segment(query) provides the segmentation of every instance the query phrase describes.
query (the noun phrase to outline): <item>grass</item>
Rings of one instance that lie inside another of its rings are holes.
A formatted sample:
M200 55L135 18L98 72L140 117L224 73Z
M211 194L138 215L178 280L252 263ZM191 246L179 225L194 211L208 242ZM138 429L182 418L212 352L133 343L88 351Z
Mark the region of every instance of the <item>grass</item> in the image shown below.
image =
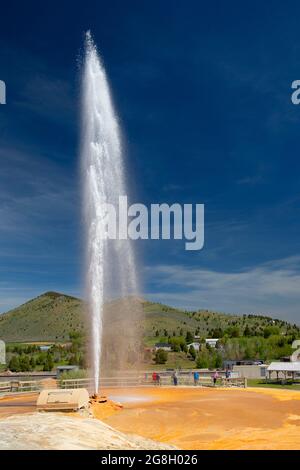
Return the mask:
M84 331L84 324L82 302L81 300L62 294L48 292L4 314L0 315L0 335L7 343L24 343L43 344L51 342L65 342L69 340L69 332L74 330L79 331Z
M268 383L264 380L258 379L248 379L247 382L249 387L254 387L269 388L278 389L299 390L300 392L300 382L294 382L288 381L284 384L279 383L281 382L276 382Z
M84 307L81 299L75 298L61 293L47 292L8 312L0 315L0 335L3 340L12 343L18 342L39 344L50 342L68 342L70 331L85 331ZM242 333L246 326L263 331L265 327L275 324L279 327L281 333L286 333L292 326L285 322L262 316L239 316L204 310L191 312L157 303L142 301L142 305L144 312L144 329L146 344L150 346L159 341L161 336L185 336L187 331L205 337L212 333L215 328L220 328L224 330L229 327L238 327Z
M185 353L181 352L168 352L168 359L166 363L164 364L158 364L150 363L152 364L147 364L147 368L155 370L176 369L182 368L183 369L191 369L195 368L195 361L191 360L187 357Z

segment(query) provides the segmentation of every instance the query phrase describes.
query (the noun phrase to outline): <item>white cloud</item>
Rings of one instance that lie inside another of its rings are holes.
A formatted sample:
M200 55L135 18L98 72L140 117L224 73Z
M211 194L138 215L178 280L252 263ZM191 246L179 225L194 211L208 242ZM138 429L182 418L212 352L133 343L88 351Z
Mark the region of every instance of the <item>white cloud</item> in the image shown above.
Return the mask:
M300 255L273 261L238 272L225 272L179 266L160 265L146 268L146 275L156 280L151 284L155 287L150 291L146 293L146 297L180 307L191 309L206 308L231 313L260 313L278 317L299 323L300 317Z
M56 230L60 229L57 222L66 220L72 213L76 199L72 176L67 174L60 167L43 156L36 154L33 150L27 149L25 151L0 147L1 168L0 183L0 239L3 234L6 240L8 234L17 235L21 233L23 237L28 233L40 232L49 229L49 225L56 222Z

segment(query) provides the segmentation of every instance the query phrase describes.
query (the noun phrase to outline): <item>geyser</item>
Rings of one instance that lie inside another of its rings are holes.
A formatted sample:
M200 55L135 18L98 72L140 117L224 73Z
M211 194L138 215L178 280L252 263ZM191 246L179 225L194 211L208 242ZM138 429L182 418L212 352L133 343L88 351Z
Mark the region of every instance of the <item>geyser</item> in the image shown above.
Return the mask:
M125 180L124 163L119 126L113 106L106 74L95 45L88 31L85 42L85 54L82 81L82 102L81 165L85 238L85 273L86 295L90 324L90 334L92 346L92 365L94 380L94 392L98 393L100 377L103 367L111 372L131 364L137 363L140 347L138 338L140 325L139 313L140 309L136 297L132 305L132 295L137 294L137 287L134 257L130 240L110 240L103 237L106 221L106 204L117 204L120 195L128 195Z

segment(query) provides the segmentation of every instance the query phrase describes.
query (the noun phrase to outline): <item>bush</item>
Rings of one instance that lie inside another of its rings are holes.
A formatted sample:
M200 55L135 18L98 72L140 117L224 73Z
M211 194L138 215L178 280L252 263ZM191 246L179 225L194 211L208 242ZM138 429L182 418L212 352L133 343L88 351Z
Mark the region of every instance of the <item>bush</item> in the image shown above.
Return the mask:
M88 374L89 375L87 370L80 369L78 370L72 370L63 372L60 376L60 380L77 379L81 379L88 378Z
M168 352L162 349L158 349L156 352L155 357L155 363L158 364L164 364L166 363L168 358Z

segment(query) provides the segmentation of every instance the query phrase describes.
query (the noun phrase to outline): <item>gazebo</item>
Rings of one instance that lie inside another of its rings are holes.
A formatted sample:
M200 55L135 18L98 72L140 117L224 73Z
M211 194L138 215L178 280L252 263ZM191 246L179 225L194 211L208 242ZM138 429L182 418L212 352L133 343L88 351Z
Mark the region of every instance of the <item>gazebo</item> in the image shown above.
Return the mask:
M281 378L284 378L285 381L289 377L291 377L293 381L297 375L300 377L300 361L297 361L293 362L273 362L269 365L267 370L269 374L270 381L272 377L272 373L275 372L277 376L277 380L279 380L280 379L279 374L281 374Z

